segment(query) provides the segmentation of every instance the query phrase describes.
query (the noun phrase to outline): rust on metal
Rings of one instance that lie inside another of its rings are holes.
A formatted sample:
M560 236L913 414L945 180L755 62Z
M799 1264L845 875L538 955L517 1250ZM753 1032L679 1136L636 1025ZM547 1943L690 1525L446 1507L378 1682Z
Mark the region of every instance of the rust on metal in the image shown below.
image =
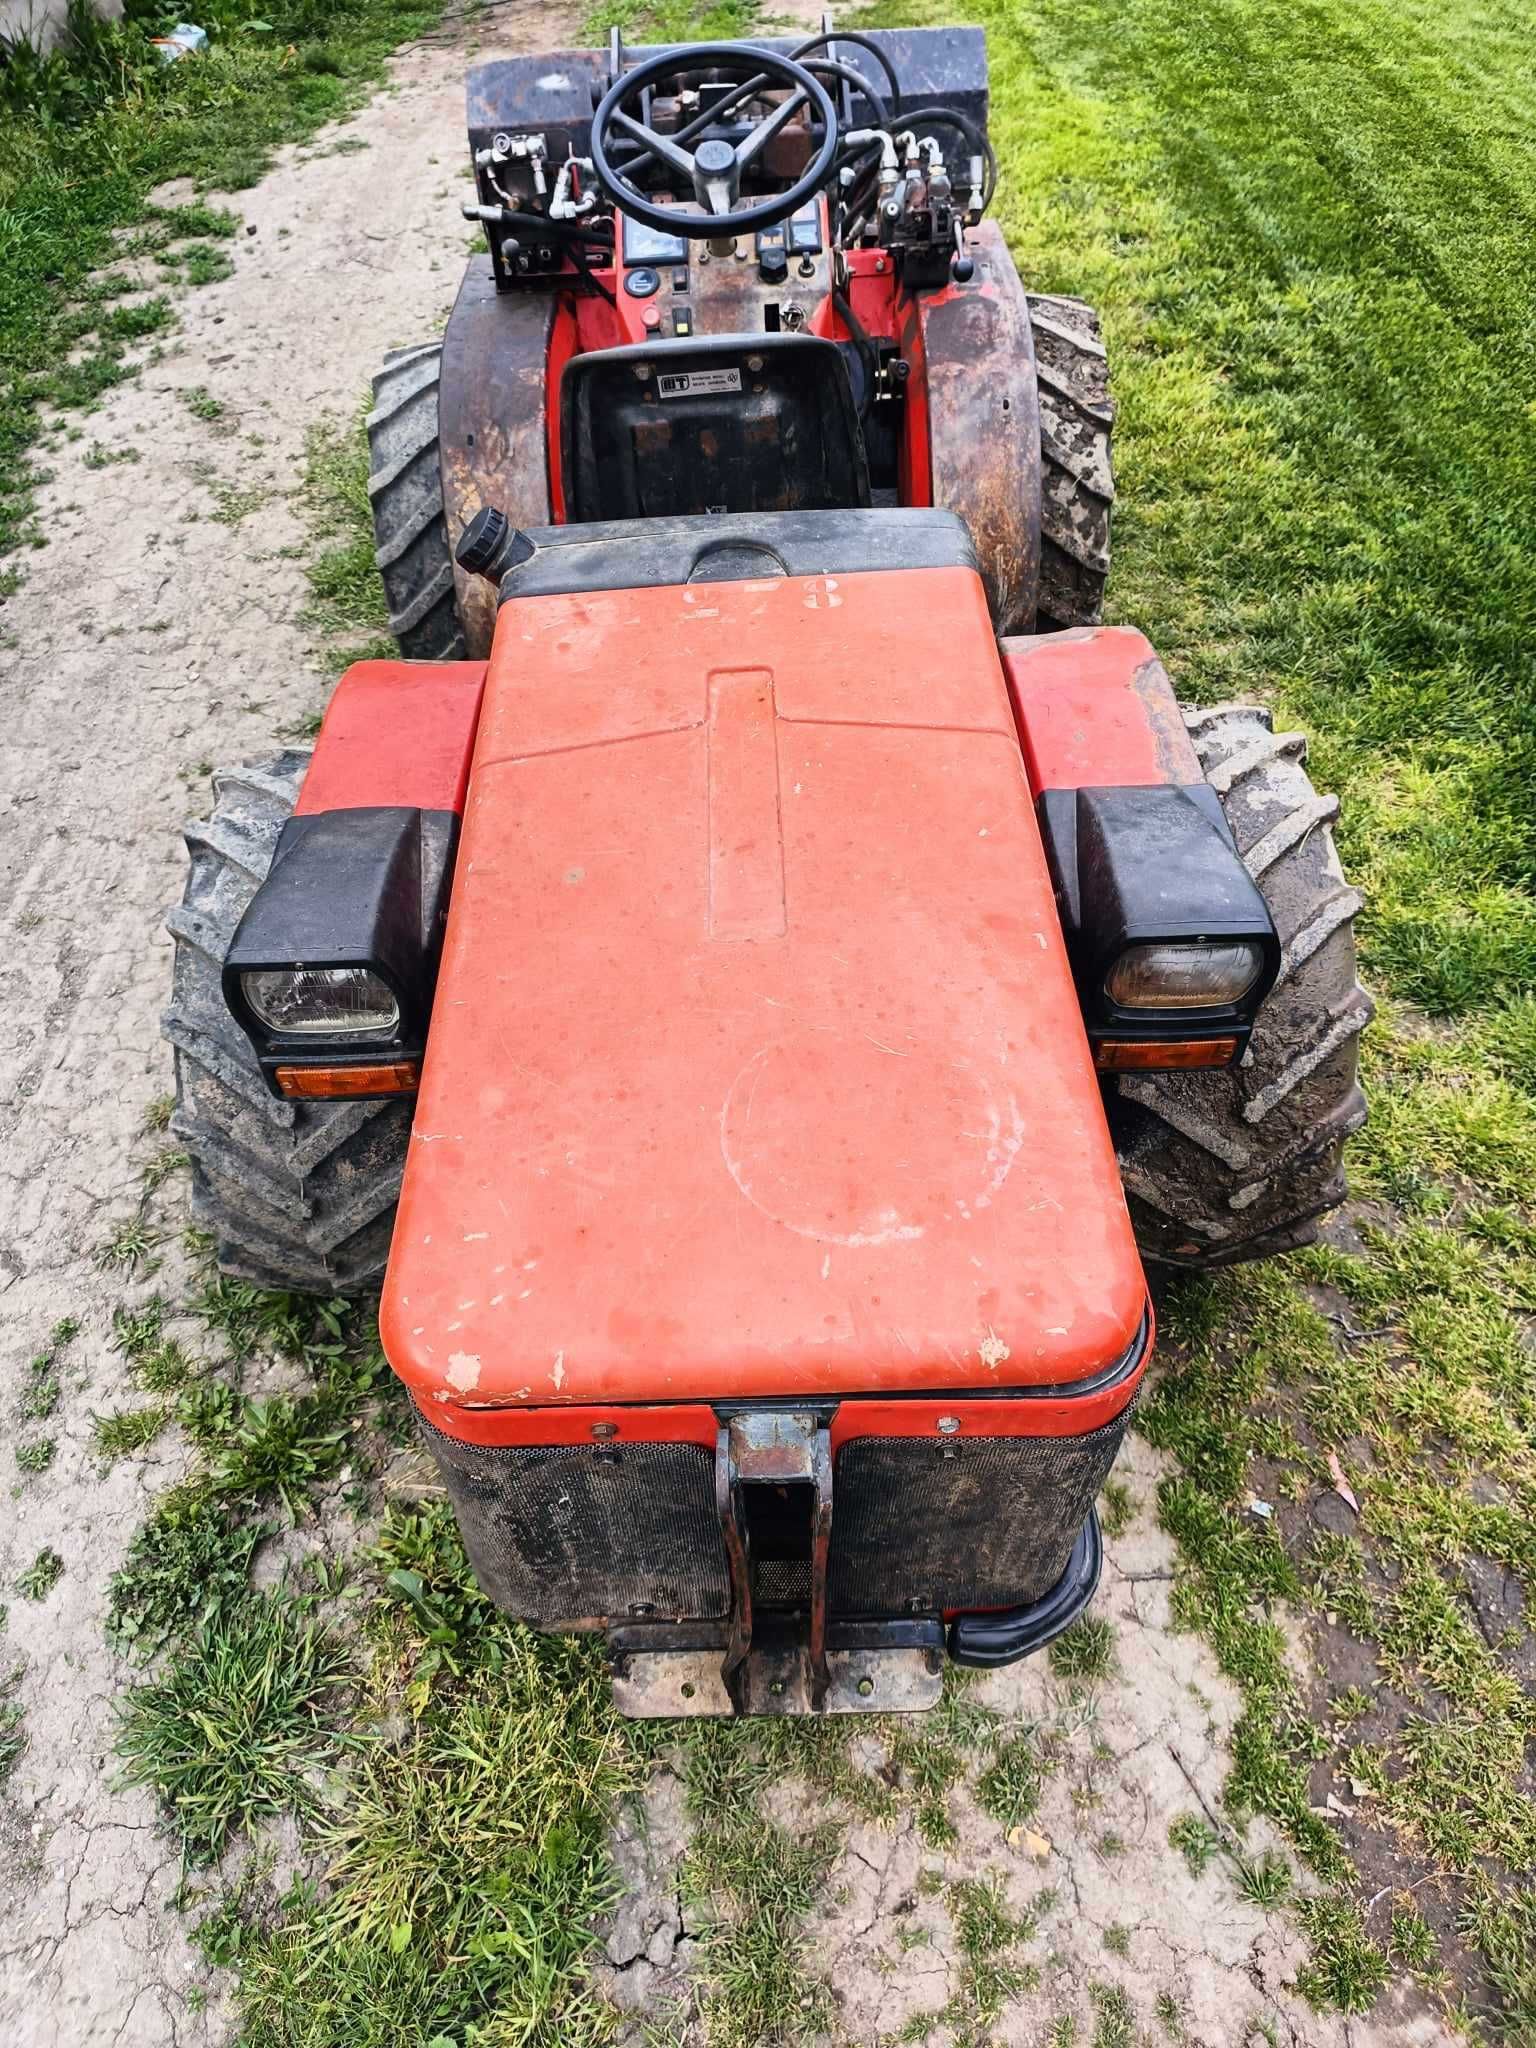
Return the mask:
M1169 782L1184 787L1202 781L1203 771L1170 681L1160 661L1153 656L1138 663L1131 677L1131 689L1143 707L1158 766Z
M497 294L488 252L470 261L444 336L439 389L439 436L441 479L449 546L454 549L465 526L488 503L504 512L514 527L541 526L551 522L545 418L547 365L554 297L526 292ZM471 658L488 656L496 617L496 592L482 579L455 567L456 595Z
M724 1682L716 1651L702 1650L641 1651L625 1655L613 1676L613 1696L618 1711L631 1719L742 1715L785 1717L819 1714L923 1712L936 1705L942 1694L942 1658L921 1648L833 1649L828 1653L827 1685L816 1699L802 1644L784 1642L754 1647L740 1673L737 1699Z
M996 629L1001 634L1032 631L1037 611L1040 562L1040 438L1033 337L1026 302L1004 239L994 223L985 221L968 239L977 281L918 302L927 375L933 504L955 511L966 521L977 551Z
M745 1484L780 1484L813 1482L817 1425L812 1413L756 1411L734 1416L729 1428L731 1455L738 1481Z
M730 1627L724 1660L718 1668L719 1678L737 1713L746 1711L741 1678L752 1642L753 1618L750 1572L729 1428L723 1426L718 1434L715 1467L716 1508L727 1556L731 1589Z
M827 1580L833 1512L833 1471L829 1429L824 1425L816 1429L811 1461L816 1492L812 1534L810 1619L806 1654L812 1710L822 1712L831 1682L827 1644Z

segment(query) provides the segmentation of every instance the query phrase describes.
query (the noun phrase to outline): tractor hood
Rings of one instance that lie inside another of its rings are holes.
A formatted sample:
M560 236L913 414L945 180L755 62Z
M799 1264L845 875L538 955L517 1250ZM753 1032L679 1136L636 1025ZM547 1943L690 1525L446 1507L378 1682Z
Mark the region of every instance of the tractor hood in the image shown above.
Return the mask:
M799 573L792 548L713 561L738 578L613 586L612 557L567 547L564 575L509 576L488 674L426 1061L381 1312L386 1354L429 1417L453 1408L746 1400L1070 1387L1115 1365L1137 1338L1146 1292L1065 952L985 598L958 521L868 512L835 516L886 540L836 573ZM888 568L890 519L927 520L922 567Z

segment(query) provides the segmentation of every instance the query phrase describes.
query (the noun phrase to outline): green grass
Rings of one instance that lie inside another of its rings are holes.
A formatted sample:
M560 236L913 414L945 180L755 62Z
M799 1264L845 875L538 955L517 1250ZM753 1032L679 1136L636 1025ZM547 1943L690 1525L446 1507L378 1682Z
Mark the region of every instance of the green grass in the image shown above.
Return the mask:
M1359 1811L1397 1851L1462 1897L1473 2006L1502 2003L1513 2036L1531 2015L1530 1938L1512 1888L1536 1846L1525 1765L1536 1709L1471 1609L1467 1574L1479 1558L1509 1569L1536 1600L1536 1396L1529 1369L1530 1316L1536 1308L1536 801L1536 693L1528 654L1536 618L1536 296L1536 124L1512 16L1462 0L1443 6L1206 0L1172 11L1151 0L1040 0L1007 9L985 2L1005 224L1028 285L1090 297L1103 313L1119 397L1117 538L1110 612L1150 633L1187 699L1262 698L1311 735L1318 783L1342 793L1341 851L1368 900L1360 931L1367 975L1385 1002L1367 1051L1374 1121L1354 1153L1355 1189L1375 1201L1356 1248L1170 1289L1163 1316L1165 1370L1141 1423L1174 1463L1157 1510L1181 1548L1175 1619L1203 1630L1244 1697L1224 1804L1235 1829L1259 1812L1278 1822L1323 1890L1298 1908L1314 1949L1301 1986L1320 2002L1367 2010L1390 1964L1433 1975L1432 1943L1399 1927L1389 1897L1365 1903L1334 1822L1315 1812L1308 1777L1319 1760L1371 1790ZM1371 1650L1402 1705L1363 1743L1357 1707L1330 1721L1297 1686L1281 1610L1335 1616ZM1342 1537L1311 1528L1305 1506L1329 1491L1328 1450L1344 1460L1363 1511ZM1289 1881L1277 1862L1239 1857L1235 1885L1267 1909ZM1273 1523L1243 1511L1254 1490L1282 1504Z
M976 1781L975 1794L979 1808L1007 1832L1021 1825L1035 1815L1048 1766L1035 1731L1026 1729L1006 1738L995 1748L990 1762Z
M227 413L224 402L216 398L203 385L186 388L181 394L182 400L193 417L210 424L222 421Z
M396 1715L402 1686L410 1705L403 1730L368 1741L348 1767L344 1794L318 1836L330 1863L326 1894L289 1900L273 1924L247 1923L239 1939L238 2005L248 2048L389 2048L403 2040L596 2044L600 2023L580 1980L596 1913L612 1894L605 1839L617 1799L636 1777L636 1760L616 1717L596 1646L532 1636L493 1611L474 1585L451 1517L440 1508L393 1513L370 1571L379 1590L368 1625L368 1696Z
M1051 1643L1048 1654L1051 1669L1060 1678L1094 1683L1106 1679L1114 1669L1115 1641L1113 1625L1101 1615L1089 1613Z
M794 1723L704 1722L685 1732L681 1758L688 1808L695 1830L683 1874L684 1893L707 1922L698 1998L711 2043L718 2048L754 2048L789 2024L808 2037L826 2028L832 2008L825 1983L809 1972L803 1922L817 1903L836 1856L842 1831L829 1820L810 1820L791 1828L765 1815L760 1804L762 1792L817 1741L803 1742Z
M1239 1860L1236 1879L1237 1891L1250 1903L1267 1911L1282 1905L1291 1896L1292 1884L1290 1873L1282 1857L1271 1851L1256 1858Z
M1121 407L1114 614L1149 631L1188 698L1262 697L1311 734L1318 782L1343 794L1342 850L1369 897L1361 941L1383 1012L1368 1049L1374 1117L1353 1168L1370 1208L1355 1247L1169 1290L1162 1371L1143 1424L1172 1465L1156 1511L1180 1547L1175 1622L1202 1630L1243 1700L1223 1802L1223 1882L1252 1906L1298 1913L1311 1949L1300 1987L1320 2004L1366 2012L1394 1967L1435 1981L1439 1937L1389 1893L1367 1895L1309 1780L1319 1762L1369 1788L1359 1813L1453 1902L1473 1958L1470 1994L1511 2040L1536 2038L1536 1957L1529 1698L1468 1605L1469 1562L1501 1564L1536 1598L1536 1411L1527 1346L1536 1297L1536 834L1531 636L1536 622L1536 269L1529 261L1536 127L1519 22L1498 6L1208 0L1174 11L1148 0L986 0L1004 220L1029 285L1090 296L1104 313ZM441 1510L395 1515L376 1559L358 1686L390 1731L348 1762L330 1844L344 1875L327 1897L257 1902L220 1924L249 2040L261 2044L447 2038L525 2015L525 2039L585 2041L597 2025L580 1989L586 1925L605 1888L604 1816L642 1767L587 1655L521 1639L476 1594ZM953 1842L962 1783L1005 1832L1033 1817L1056 1736L988 1722L956 1685L934 1718L889 1733L890 1788L851 1767L846 1737L821 1731L696 1731L678 1752L699 1830L686 1881L713 1916L701 1985L712 2041L738 2048L787 2011L808 2034L825 2014L805 1929L830 1880L836 1833L774 1829L759 1805L766 1784L793 1770L828 1812L909 1813L929 1849ZM361 1444L368 1364L359 1346L342 1372L304 1305L220 1281L198 1306L229 1358L168 1388L202 1459L197 1480L145 1530L112 1590L119 1637L168 1651L195 1702L214 1682L197 1646L243 1609L256 1531L275 1507L301 1518ZM381 628L355 430L315 439L308 506L326 536L311 576L318 629L363 646ZM86 404L171 315L80 289L105 240L98 222L57 273L53 325L28 374ZM1369 1648L1401 1708L1383 1729L1361 1690L1303 1691L1282 1622L1331 1614ZM948 1894L950 1915L970 1929L967 2025L1027 1977L984 1897ZM1074 1695L1113 1672L1114 1634L1100 1617L1053 1645L1052 1672ZM148 223L146 250L184 278L228 238L206 220ZM308 1391L255 1403L238 1384L242 1363L270 1352L310 1362ZM1344 1459L1362 1508L1344 1536L1309 1532L1305 1509L1329 1493L1328 1450ZM1091 2038L1109 2048L1145 2031L1126 1992L1096 1987ZM162 1319L117 1333L146 1393L166 1343ZM139 207L143 106L125 109L128 178L101 218ZM1299 1902L1285 1860L1241 1847L1257 1814L1279 1826L1305 1870ZM260 121L300 118L249 47L217 60L261 75ZM499 1771L509 1807L549 1794L514 1841L487 1789ZM621 10L631 32L681 33L665 7ZM81 318L85 361L60 371L58 335ZM1110 1488L1105 1527L1121 1533L1136 1503ZM1243 1511L1260 1484L1281 1511L1266 1523ZM385 9L346 16L384 33ZM252 146L222 131L226 163Z
M327 640L336 663L396 653L388 628L388 612L375 561L371 508L367 493L368 449L361 413L349 427L324 424L311 428L306 444L306 462L301 504L309 526L314 550L306 571L312 592L305 622Z
M22 1674L22 1666L16 1665L0 1677L0 1791L4 1787L26 1746L23 1708L15 1696Z
M203 1481L185 1483L162 1496L149 1520L137 1531L124 1562L110 1582L108 1633L119 1648L148 1654L171 1640L190 1635L241 1598L249 1583L252 1555L267 1526L242 1518Z
M1192 1877L1201 1877L1221 1849L1221 1837L1199 1815L1185 1814L1178 1817L1168 1828L1169 1844L1180 1853Z
M142 1215L137 1215L123 1222L102 1245L98 1253L98 1261L105 1269L114 1269L132 1275L142 1267L151 1272L155 1265L152 1255L158 1239Z
M34 1602L45 1601L63 1575L65 1567L62 1557L50 1547L45 1547L38 1552L32 1563L19 1575L15 1588L22 1597Z
M162 1405L122 1408L92 1416L92 1440L94 1448L105 1463L111 1463L120 1457L138 1452L154 1441L164 1429L169 1413Z
M51 1418L58 1410L63 1395L59 1369L60 1355L78 1334L79 1322L72 1316L61 1319L52 1327L46 1347L29 1361L18 1404L19 1413L22 1421L42 1421Z
M335 1761L341 1741L333 1710L336 1690L351 1678L346 1650L323 1625L277 1594L250 1594L231 1604L200 1630L186 1656L173 1660L161 1677L129 1689L122 1703L118 1746L125 1783L153 1789L189 1862L210 1862L220 1854L234 1830L289 1811L313 1812L317 1797L312 1776Z

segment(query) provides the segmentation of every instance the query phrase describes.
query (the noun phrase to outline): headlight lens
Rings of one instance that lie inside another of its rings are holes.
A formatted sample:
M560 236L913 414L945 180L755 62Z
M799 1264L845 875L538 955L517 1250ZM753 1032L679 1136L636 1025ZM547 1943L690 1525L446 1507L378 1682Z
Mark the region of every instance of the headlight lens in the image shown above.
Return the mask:
M1189 944L1165 942L1131 945L1117 958L1106 980L1106 993L1118 1007L1136 1009L1178 1009L1207 1008L1234 1004L1253 986L1262 966L1261 948L1249 941L1224 944Z
M240 977L244 995L254 1015L273 1034L288 1036L323 1036L374 1037L391 1033L399 1027L399 1004L385 983L369 969L354 967L248 971Z

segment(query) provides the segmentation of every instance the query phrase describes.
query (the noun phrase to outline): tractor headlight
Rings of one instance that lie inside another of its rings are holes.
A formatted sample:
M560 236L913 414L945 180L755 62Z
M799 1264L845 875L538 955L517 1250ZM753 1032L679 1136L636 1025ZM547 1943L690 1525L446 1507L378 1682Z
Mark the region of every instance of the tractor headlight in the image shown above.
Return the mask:
M241 992L256 1020L275 1036L371 1038L393 1034L400 1026L399 1002L381 977L368 968L347 966L248 971L241 974Z
M1163 942L1131 944L1122 951L1107 974L1104 988L1111 1002L1120 1008L1136 1010L1174 1010L1226 1008L1238 1003L1256 983L1264 962L1260 945L1247 941L1220 943Z

